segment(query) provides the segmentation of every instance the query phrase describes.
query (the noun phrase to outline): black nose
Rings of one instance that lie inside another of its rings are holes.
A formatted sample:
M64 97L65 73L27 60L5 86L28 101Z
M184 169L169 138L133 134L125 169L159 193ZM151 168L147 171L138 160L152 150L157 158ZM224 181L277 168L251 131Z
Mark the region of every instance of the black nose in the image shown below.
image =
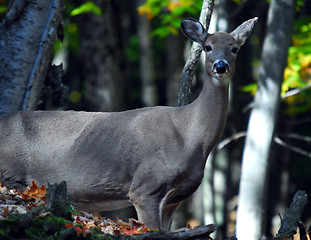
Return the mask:
M229 66L226 62L222 61L218 61L218 62L214 64L213 69L213 71L219 74L224 74L227 70L229 73Z

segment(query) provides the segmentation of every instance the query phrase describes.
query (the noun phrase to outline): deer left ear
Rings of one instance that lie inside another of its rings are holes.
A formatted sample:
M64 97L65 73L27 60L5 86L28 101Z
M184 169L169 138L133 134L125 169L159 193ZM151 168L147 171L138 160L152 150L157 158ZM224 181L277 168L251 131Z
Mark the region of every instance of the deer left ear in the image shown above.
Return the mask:
M239 46L242 46L250 35L255 24L258 20L258 17L256 17L251 19L247 21L246 21L239 26L233 31L230 33L231 35L236 41Z
M204 44L206 39L208 36L208 34L201 23L198 21L194 19L189 18L185 20L182 20L181 23L181 29L185 36L191 40L198 43L202 45Z

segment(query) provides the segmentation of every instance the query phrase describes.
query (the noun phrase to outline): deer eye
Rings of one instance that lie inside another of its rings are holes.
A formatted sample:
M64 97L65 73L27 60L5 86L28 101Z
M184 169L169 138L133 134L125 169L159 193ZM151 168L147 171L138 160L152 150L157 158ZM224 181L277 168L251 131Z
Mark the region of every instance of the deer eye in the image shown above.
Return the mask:
M231 49L231 51L233 54L237 54L237 53L239 49L240 48L235 47Z
M208 52L212 50L212 47L209 45L208 45L204 47L204 51Z

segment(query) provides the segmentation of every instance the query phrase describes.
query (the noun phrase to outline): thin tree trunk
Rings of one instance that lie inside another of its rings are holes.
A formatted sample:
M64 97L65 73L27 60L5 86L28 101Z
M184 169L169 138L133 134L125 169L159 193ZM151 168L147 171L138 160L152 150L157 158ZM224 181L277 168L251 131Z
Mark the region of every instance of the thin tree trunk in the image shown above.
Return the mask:
M171 35L166 38L166 67L165 71L166 77L165 76L166 88L166 101L167 105L172 106L176 106L176 100L178 97L178 81L180 76L180 72L182 71L184 60L183 54L184 44L185 37L180 35L176 36Z
M63 6L63 0L42 1L16 0L13 3L0 27L0 115L5 115L20 110L27 111L36 109L46 75L48 69L51 61L51 56L58 33L62 18Z
M180 106L187 105L189 99L188 99L190 94L191 84L195 71L198 62L201 54L202 50L201 46L197 43L193 43L192 48L191 46L190 54L186 62L180 77L178 97L178 101L177 105ZM210 21L214 6L214 0L203 0L202 8L199 21L202 23L206 30L208 30Z
M264 232L264 219L266 204L266 198L269 164L269 157L280 101L280 91L283 78L283 72L287 62L287 57L291 34L291 27L293 24L293 15L295 7L295 0L272 0L269 10L268 18L267 33L263 47L262 63L260 68L258 90L255 96L255 104L250 117L243 156L238 213L237 218L237 238L240 240L258 240Z
M153 62L152 43L150 33L151 35L151 29L150 22L145 15L142 16L138 16L138 34L139 38L140 62L139 60L140 66L140 72L142 83L142 102L144 106L153 106L158 104L157 89L155 82L155 79ZM137 7L143 4L145 2L141 0L137 2Z

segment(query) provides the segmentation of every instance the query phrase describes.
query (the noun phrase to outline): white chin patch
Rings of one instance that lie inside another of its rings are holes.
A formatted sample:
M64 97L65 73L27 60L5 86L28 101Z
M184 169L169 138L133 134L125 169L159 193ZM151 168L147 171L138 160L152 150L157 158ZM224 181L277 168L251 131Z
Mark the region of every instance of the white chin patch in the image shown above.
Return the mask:
M213 83L217 86L228 86L230 81L230 78L226 76L228 75L226 74L217 74L216 72L215 77L211 78L213 79Z

